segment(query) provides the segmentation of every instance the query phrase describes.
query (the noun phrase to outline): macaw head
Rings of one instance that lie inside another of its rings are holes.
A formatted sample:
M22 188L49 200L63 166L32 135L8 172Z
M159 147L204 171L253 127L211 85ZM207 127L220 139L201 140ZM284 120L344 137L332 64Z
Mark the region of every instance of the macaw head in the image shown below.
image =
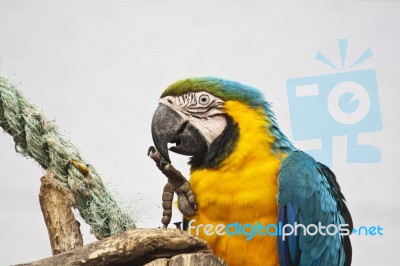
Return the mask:
M168 150L184 155L192 156L189 164L194 168L211 167L218 167L223 160L233 151L241 133L242 124L249 123L259 123L263 128L265 134L269 136L271 140L270 147L273 152L284 149L292 149L291 144L279 129L274 119L269 103L264 100L263 96L257 89L232 81L211 77L191 78L179 81L169 86L160 97L159 105L154 114L152 122L152 136L156 148L165 159L170 162Z

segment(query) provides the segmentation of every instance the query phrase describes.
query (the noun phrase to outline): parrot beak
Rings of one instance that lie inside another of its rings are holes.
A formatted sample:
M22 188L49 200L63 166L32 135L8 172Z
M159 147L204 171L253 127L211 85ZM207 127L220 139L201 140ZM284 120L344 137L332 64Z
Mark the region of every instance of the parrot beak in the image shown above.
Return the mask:
M168 153L168 143L174 143L177 145L170 148L170 150L179 154L191 156L200 156L205 154L208 149L207 141L197 128L192 125L179 114L167 105L160 103L153 116L152 123L152 135L154 144L164 159L171 163Z

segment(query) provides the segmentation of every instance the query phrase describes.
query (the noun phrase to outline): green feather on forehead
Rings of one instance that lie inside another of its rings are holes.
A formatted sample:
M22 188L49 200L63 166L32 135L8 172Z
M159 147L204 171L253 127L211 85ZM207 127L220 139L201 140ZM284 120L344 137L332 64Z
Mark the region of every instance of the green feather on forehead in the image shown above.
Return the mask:
M243 102L248 105L254 107L259 107L263 108L267 107L268 103L264 99L262 93L258 90L249 86L233 81L212 77L197 77L195 78L190 78L179 81L169 86L163 93L160 97L171 96L179 96L189 92L197 92L204 91L212 94L215 96L220 98L225 101L232 100Z

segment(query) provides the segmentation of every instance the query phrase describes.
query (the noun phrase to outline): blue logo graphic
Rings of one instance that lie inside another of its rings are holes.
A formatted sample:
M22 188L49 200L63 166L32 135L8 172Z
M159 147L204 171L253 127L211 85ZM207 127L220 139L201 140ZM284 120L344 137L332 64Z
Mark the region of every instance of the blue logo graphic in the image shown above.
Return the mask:
M376 74L375 70L371 69L354 71L350 70L373 55L371 50L367 49L348 69L350 71L324 75L296 78L287 80L287 88L292 130L294 140L301 140L320 139L322 147L318 150L307 151L315 158L329 166L332 166L332 140L333 136L347 135L347 163L379 163L381 159L380 151L376 147L368 145L359 145L357 135L361 133L378 131L382 129ZM348 39L339 39L339 46L342 68L345 69ZM339 68L324 55L318 51L315 58L336 70Z

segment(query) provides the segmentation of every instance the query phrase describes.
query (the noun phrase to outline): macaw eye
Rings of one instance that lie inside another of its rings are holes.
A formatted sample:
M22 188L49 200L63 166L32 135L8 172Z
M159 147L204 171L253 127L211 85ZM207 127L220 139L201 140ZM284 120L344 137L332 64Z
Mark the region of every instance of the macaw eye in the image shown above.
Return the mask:
M209 103L210 99L208 95L204 94L200 96L199 99L199 103L202 105L207 105Z

